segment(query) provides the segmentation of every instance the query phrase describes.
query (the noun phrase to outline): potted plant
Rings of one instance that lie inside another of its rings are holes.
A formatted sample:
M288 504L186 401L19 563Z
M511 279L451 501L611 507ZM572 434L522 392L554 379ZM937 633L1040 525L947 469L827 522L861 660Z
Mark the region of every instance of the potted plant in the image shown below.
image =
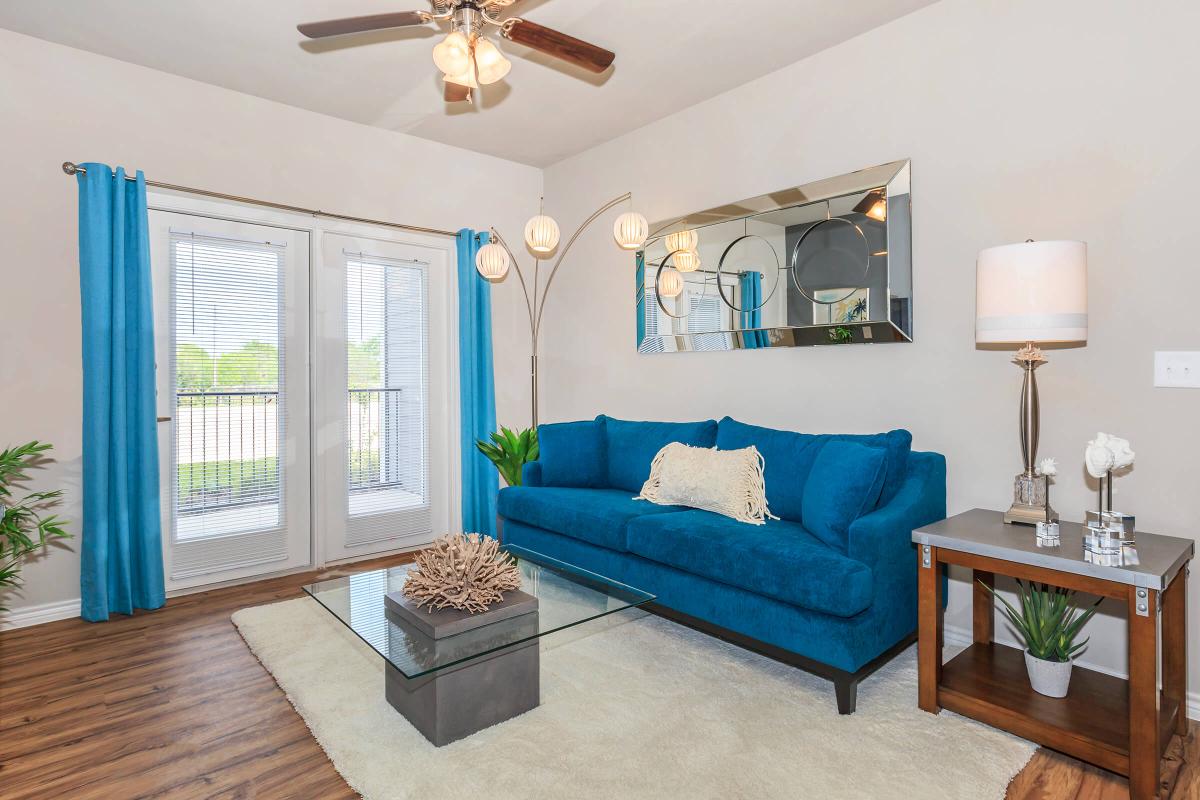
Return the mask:
M62 491L31 492L14 501L13 492L15 485L29 479L24 470L37 466L42 453L50 449L52 445L35 441L0 451L0 593L19 585L21 564L25 557L43 547L49 540L70 537L61 527L62 521L56 516L42 513L46 507L57 503ZM0 612L8 610L0 604Z
M981 583L999 602L1006 616L1025 645L1025 660L1031 685L1035 692L1051 697L1064 698L1068 691L1074 658L1089 641L1075 642L1082 629L1095 613L1102 598L1085 611L1080 609L1072 602L1076 592L1056 587L1017 580L1019 610L997 593L993 588Z
M518 433L501 426L500 432L493 432L490 437L491 442L476 440L476 446L495 466L509 486L519 486L522 482L522 469L525 464L537 460L539 455L537 432L535 428L525 429Z

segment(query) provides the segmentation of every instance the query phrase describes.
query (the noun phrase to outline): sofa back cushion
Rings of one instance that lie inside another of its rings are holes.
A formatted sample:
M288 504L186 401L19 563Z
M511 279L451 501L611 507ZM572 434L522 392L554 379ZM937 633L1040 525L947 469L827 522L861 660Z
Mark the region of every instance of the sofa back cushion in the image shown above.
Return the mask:
M603 488L607 486L607 445L604 420L599 420L544 424L538 426L539 461L541 472L541 485L549 487Z
M716 445L720 450L732 450L755 446L763 457L767 503L772 513L784 519L801 522L803 489L810 469L822 444L819 436L750 425L725 417L719 423Z
M783 518L799 522L804 520L803 509L805 486L814 462L821 450L830 442L843 441L884 449L887 454L883 486L877 500L878 505L886 504L899 489L907 473L908 455L911 449L911 434L905 430L895 430L885 433L864 435L852 434L806 434L751 425L726 417L720 420L716 444L719 449L739 449L754 445L764 457L767 501L772 513Z
M711 448L716 444L717 422L713 420L686 423L627 421L601 415L596 420L604 426L607 443L607 482L609 486L638 494L649 477L652 462L659 451L670 442L680 442L689 446Z
M834 440L825 443L814 461L803 491L804 526L813 536L842 553L847 553L850 524L876 506L883 486L888 457L886 450L853 442Z

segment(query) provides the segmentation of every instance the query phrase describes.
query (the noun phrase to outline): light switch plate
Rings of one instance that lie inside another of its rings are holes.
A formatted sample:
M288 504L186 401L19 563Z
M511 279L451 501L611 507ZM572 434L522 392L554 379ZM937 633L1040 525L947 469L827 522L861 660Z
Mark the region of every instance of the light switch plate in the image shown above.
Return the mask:
M1154 387L1179 388L1200 388L1200 352L1192 351L1159 351L1155 353Z

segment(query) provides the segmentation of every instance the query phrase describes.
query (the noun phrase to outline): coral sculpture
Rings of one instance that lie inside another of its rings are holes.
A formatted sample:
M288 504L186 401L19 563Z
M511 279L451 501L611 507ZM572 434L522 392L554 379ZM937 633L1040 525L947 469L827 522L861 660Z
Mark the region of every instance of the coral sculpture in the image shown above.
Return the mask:
M1128 440L1106 434L1102 432L1097 434L1095 439L1089 442L1085 454L1085 464L1090 475L1095 478L1102 479L1111 471L1124 469L1132 465L1135 457Z
M409 571L402 593L419 607L426 606L431 614L434 609L453 608L475 614L487 611L488 606L502 601L504 592L520 589L521 573L516 563L500 551L498 540L473 533L447 535L439 538L428 548L417 555L415 560L416 568Z

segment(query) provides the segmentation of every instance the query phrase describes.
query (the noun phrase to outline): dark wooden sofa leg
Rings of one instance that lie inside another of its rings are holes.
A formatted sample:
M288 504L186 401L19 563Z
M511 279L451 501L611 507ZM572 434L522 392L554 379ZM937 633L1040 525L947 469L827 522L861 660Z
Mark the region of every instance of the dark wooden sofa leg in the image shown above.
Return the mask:
M842 715L854 714L856 708L857 690L859 681L852 673L842 677L837 677L833 679L837 703L838 713Z

